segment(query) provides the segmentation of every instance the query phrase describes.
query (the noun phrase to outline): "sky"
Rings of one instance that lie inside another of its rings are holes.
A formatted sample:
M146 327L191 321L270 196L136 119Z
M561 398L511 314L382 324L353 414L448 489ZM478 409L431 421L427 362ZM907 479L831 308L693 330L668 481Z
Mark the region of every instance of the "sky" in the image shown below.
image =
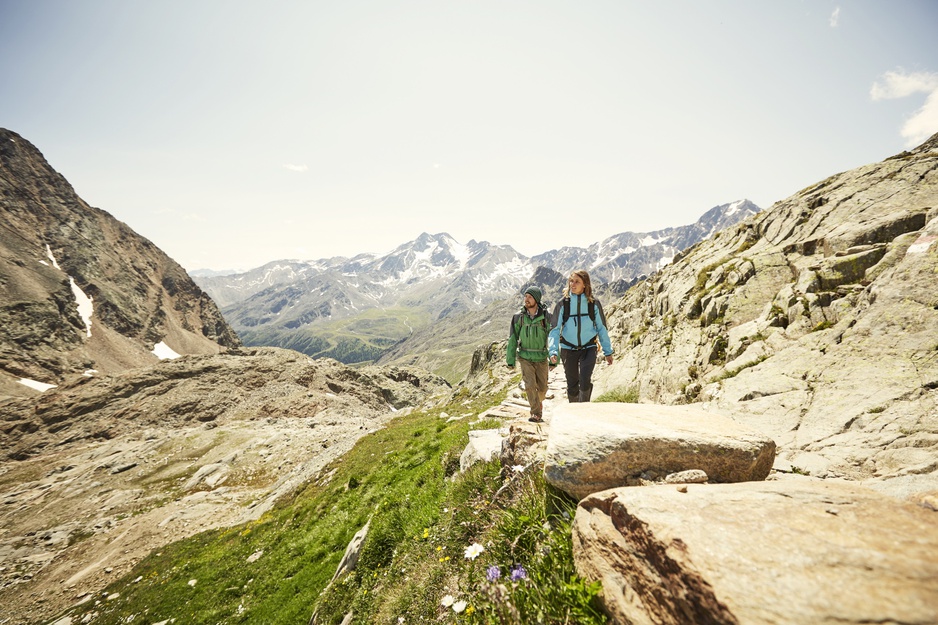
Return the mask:
M510 246L528 256L565 246L585 246L621 232L648 232L692 223L714 206L746 198L765 208L830 175L884 159L919 144L938 130L938 2L931 0L790 0L783 2L740 0L547 0L307 1L183 0L0 0L0 124L34 144L86 202L108 212L160 247L187 269L246 270L280 258L309 260L389 251L425 232Z

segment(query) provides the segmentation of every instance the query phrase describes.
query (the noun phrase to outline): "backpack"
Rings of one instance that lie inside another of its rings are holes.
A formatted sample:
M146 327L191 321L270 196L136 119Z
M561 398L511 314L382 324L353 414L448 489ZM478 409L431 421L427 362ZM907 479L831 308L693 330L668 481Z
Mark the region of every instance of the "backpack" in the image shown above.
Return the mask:
M563 307L562 318L559 325L562 329L571 315L571 298L568 296L563 298ZM593 322L594 328L598 329L596 322L596 311L597 305L594 300L588 300L587 313L588 317ZM563 344L569 346L574 349L581 349L586 346L580 345L576 345L563 338L562 333L559 341ZM587 347L590 343L594 343L599 347L599 338L597 334L592 341L588 342ZM605 316L600 306L600 315L604 326L605 324ZM582 312L575 316L583 317Z
M561 326L562 328L571 315L571 298L568 296L563 299L563 312ZM594 326L596 325L595 312L596 307L594 301L588 299L588 315ZM578 315L582 317L582 314Z

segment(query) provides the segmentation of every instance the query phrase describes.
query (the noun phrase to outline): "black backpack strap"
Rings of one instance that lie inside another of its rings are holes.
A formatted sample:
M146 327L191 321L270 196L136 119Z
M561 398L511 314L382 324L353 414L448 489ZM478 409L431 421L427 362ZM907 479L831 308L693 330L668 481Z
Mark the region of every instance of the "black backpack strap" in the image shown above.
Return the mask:
M519 314L514 314L511 320L510 335L515 337L516 342L520 344L520 331L521 319Z
M551 328L550 318L550 314L545 306L541 304L539 307L538 315L539 313L542 317L542 324L545 329L549 331Z

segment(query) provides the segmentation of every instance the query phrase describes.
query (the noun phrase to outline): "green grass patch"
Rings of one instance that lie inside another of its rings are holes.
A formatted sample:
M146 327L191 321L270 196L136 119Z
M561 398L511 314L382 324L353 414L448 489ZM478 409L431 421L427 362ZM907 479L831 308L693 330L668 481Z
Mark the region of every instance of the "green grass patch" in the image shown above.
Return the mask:
M769 355L762 355L753 361L745 364L737 368L726 370L709 382L717 382L735 377L744 370L756 366L769 358Z
M639 403L639 388L632 386L627 387L618 387L604 393L592 400L595 402L610 402L633 403Z

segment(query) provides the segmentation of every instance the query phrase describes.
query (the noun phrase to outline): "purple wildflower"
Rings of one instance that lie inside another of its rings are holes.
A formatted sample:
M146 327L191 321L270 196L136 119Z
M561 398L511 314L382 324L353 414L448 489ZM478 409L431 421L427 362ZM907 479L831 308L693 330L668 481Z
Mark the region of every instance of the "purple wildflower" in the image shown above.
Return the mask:
M501 575L500 569L497 565L492 565L487 568L486 573L486 577L489 582L493 582L498 579Z
M518 565L512 569L510 575L510 581L519 581L527 578L527 573L522 565Z

